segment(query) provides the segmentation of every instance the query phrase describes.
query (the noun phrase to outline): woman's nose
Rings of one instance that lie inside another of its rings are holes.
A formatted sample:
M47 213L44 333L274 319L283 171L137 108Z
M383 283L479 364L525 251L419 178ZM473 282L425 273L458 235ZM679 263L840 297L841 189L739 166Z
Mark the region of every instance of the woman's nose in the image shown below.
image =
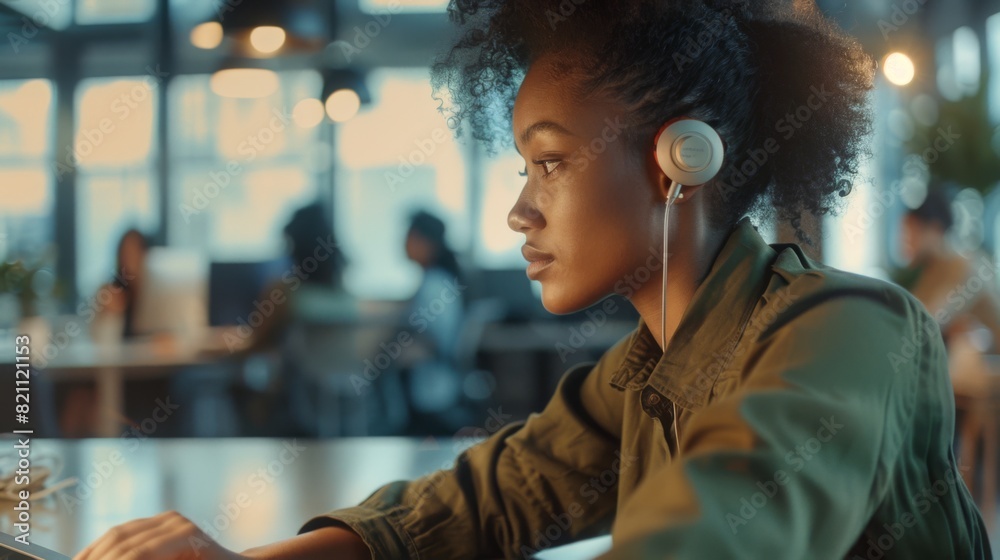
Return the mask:
M516 232L523 233L531 229L538 229L544 226L544 220L541 213L533 203L526 197L523 191L508 214L507 222L510 229Z

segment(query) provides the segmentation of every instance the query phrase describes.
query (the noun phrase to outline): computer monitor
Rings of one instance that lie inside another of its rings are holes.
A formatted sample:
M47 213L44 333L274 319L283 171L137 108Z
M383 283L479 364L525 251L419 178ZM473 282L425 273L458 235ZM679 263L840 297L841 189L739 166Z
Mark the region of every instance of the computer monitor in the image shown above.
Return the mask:
M209 269L209 296L208 321L211 326L237 325L240 318L245 319L254 309L254 302L260 298L264 289L272 283L280 280L285 273L291 270L288 258L280 258L267 261L249 262L211 262Z
M0 532L0 560L70 560L70 558L61 554L37 545L33 544L24 545L17 541L13 536Z
M145 265L145 284L136 305L134 330L139 334L176 333L194 332L206 325L206 262L203 256L195 252L175 248L151 247L147 255Z

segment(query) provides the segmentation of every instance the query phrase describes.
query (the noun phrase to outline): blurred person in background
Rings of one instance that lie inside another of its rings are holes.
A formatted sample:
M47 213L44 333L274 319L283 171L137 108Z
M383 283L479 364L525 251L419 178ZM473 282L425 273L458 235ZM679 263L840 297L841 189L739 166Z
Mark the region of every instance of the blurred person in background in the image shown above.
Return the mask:
M258 300L280 300L261 326L254 329L250 350L260 350L275 347L281 343L290 325L297 321L354 320L357 314L356 300L345 290L343 277L347 262L321 203L317 202L300 208L295 211L283 229L283 233L290 261L289 273L265 288ZM275 296L274 290L280 291L284 296Z
M98 338L120 332L121 338L130 338L139 335L135 323L146 278L146 263L150 245L148 238L140 230L132 228L126 231L117 244L115 273L111 281L101 286L95 298L99 303L109 299L108 303L99 308L95 325L98 329L107 328L109 333L95 334Z
M921 206L907 211L901 225L902 254L907 266L893 273L893 280L908 290L925 305L940 327L948 349L956 388L985 372L986 362L981 358L984 352L995 353L1000 347L1000 299L997 292L997 274L991 259L979 250L964 254L958 252L948 239L955 221L950 197L943 187L932 184Z
M403 371L403 383L412 417L408 425L411 433L418 435L436 434L449 435L464 425L457 406L462 397L462 380L453 361L455 340L458 336L464 308L464 299L461 269L455 253L446 242L446 224L432 213L420 209L412 215L405 239L405 255L422 269L422 277L418 288L406 307L402 319L405 327L413 336L414 344L406 348L400 360Z
M893 279L920 300L938 323L949 351L949 365L956 392L960 394L976 394L989 372L983 354L1000 348L1000 301L998 297L996 272L990 258L980 251L963 254L955 249L949 239L954 221L951 198L943 187L932 184L922 204L906 213L901 224L902 255L906 266L894 273Z
M114 273L110 281L102 285L93 297L96 306L90 332L94 344L98 346L111 346L138 335L135 324L146 273L146 260L150 244L148 239L139 229L131 228L124 232L117 244ZM59 425L63 437L85 437L91 435L99 413L97 409L95 388L88 386L80 386L69 389L59 413Z
M254 329L246 347L236 355L243 361L245 383L238 385L236 399L240 403L242 429L255 435L272 434L315 436L315 422L321 405L317 400L319 377L329 374L347 361L356 366L351 354L335 349L352 346L346 341L359 316L357 300L345 290L343 277L347 263L322 203L316 202L297 209L282 230L290 264L284 274L264 288L257 300L265 311L262 323ZM274 361L263 358L273 353Z

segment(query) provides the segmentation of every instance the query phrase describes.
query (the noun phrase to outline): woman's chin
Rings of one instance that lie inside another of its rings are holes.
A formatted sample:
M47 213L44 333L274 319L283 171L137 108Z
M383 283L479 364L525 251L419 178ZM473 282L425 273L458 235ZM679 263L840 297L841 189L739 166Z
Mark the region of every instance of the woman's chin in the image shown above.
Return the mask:
M588 298L580 297L580 294L569 294L543 284L542 289L541 299L543 307L549 312L556 315L564 315L580 311L587 308L596 301Z

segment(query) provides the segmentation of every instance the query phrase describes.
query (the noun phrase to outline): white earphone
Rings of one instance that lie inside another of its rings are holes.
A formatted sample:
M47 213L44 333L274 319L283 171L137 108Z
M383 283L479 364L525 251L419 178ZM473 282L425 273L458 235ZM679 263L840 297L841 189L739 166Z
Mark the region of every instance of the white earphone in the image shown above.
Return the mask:
M655 137L654 141L655 147L654 156L658 165L671 182L668 192L664 212L662 261L663 265L661 300L661 347L666 351L665 333L666 329L666 301L669 219L671 207L677 198L684 197L680 190L684 186L695 186L704 184L712 180L722 168L724 157L724 145L720 136L713 127L701 121L689 118L679 118L664 124ZM676 404L673 402L673 429L675 441L679 447Z
M667 123L660 130L655 138L655 158L662 171L674 182L686 186L701 185L713 179L723 167L724 149L721 137L710 125L698 120L687 118L682 118Z

